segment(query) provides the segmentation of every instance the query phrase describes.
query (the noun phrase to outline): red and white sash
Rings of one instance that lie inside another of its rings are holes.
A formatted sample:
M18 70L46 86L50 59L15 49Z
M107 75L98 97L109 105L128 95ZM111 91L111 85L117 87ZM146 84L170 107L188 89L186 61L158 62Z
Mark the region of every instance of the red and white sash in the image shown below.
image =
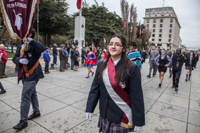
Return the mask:
M112 62L111 58L110 58L107 64L107 68L104 70L103 75L103 80L108 93L117 106L124 112L124 115L121 121L121 126L127 128L133 128L132 115L132 113L130 99L129 95L124 91L121 87L115 80L115 73L116 75L114 63Z

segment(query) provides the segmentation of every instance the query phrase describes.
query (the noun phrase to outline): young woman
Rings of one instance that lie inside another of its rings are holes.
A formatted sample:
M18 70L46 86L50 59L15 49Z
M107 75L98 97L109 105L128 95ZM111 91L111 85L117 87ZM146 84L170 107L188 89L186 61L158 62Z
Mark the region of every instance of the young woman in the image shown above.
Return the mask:
M121 35L117 34L112 36L109 42L108 47L109 53L105 60L100 62L97 67L96 74L92 84L87 103L86 110L86 119L90 120L99 99L100 112L99 123L98 121L99 132L106 133L111 133L115 132L126 133L130 131L140 131L145 123L144 103L143 99L143 95L141 83L141 76L139 67L137 65L130 61L126 54L126 39Z
M78 71L79 64L80 58L79 59L80 55L78 49L78 47L75 47L74 56L74 60L73 58L74 62L74 71Z
M167 71L167 67L171 64L171 60L169 56L165 54L167 53L166 52L164 48L163 50L162 48L161 55L159 55L155 58L155 62L158 66L159 75L160 81L159 86L160 88L164 77L165 72Z
M191 51L191 52L187 54L186 58L185 67L187 71L186 77L185 81L188 82L186 81L190 81L190 79L192 71L195 67L196 62L195 59L195 55L193 51Z
M91 77L88 75L91 73L93 77L94 73L91 69L91 67L93 67L96 63L96 59L95 55L92 51L92 47L90 47L92 46L88 47L88 50L86 56L85 54L86 63L85 64L88 70L88 74L86 78L87 78Z
M173 77L172 76L172 69L173 71L172 61L171 64L169 66L169 74L170 74L169 78ZM168 56L171 58L171 62L175 53L173 50L172 50Z

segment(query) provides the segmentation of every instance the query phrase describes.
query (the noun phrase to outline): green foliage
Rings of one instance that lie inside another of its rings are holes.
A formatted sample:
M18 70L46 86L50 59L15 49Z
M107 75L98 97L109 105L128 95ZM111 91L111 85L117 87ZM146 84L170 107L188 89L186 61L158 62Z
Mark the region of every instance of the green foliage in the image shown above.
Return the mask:
M100 41L101 43L103 39L108 39L113 35L117 33L121 33L122 28L121 21L122 23L122 18L115 13L109 12L107 8L105 6L104 8L104 3L102 3L102 6L94 5L93 4L90 8L88 4L82 8L82 16L84 16L86 20L85 34L85 38L86 42L90 45L92 44L92 42L96 45L94 46L100 45ZM73 15L71 21L72 19L73 23L70 23L74 25L75 17L79 15L79 13L78 12ZM72 40L73 38L74 31L72 29L69 33L71 38Z
M7 52L8 58L13 58L15 54L16 53L13 53Z

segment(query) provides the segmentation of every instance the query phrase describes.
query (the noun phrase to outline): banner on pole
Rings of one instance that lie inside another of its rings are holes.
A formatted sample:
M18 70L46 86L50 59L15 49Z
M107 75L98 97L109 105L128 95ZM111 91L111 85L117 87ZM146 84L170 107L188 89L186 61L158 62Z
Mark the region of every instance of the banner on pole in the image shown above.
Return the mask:
M81 7L81 2L82 4L81 0L77 0L77 8L80 9Z
M8 30L11 37L14 38L20 37L22 39L26 38L32 28L35 14L36 7L38 0L1 0L0 2L0 6L2 13L3 18L6 26Z

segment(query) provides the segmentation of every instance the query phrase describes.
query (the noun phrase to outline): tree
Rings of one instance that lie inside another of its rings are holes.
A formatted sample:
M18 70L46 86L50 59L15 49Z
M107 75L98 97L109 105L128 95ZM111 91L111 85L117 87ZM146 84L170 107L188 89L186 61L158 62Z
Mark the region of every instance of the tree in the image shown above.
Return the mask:
M52 0L40 0L40 5L39 10L40 8L39 25L40 25L39 29L40 33L44 38L44 44L50 47L51 43L52 44L51 40L51 36L54 35L67 35L67 31L69 31L69 17L67 14L68 4L64 1L66 0L56 0L58 1ZM37 27L36 22L35 20L34 27ZM47 39L47 43L46 41Z
M5 33L6 33L7 29L5 25L3 19L1 11L0 14L0 43L4 37Z
M84 3L82 9L82 16L84 16L86 20L85 31L85 39L87 44L90 45L91 45L93 42L95 46L101 45L100 44L101 41L102 43L104 39L108 40L110 37L111 36L117 33L121 33L122 26L121 25L121 21L122 21L121 17L116 14L115 12L113 13L108 11L108 9L104 6L104 2L100 7L99 4L98 4L90 6L86 3ZM74 23L75 17L79 15L78 11L77 13L76 13L72 16L73 24L74 26ZM74 32L72 29L71 31L67 33L71 34L68 36L73 36Z

